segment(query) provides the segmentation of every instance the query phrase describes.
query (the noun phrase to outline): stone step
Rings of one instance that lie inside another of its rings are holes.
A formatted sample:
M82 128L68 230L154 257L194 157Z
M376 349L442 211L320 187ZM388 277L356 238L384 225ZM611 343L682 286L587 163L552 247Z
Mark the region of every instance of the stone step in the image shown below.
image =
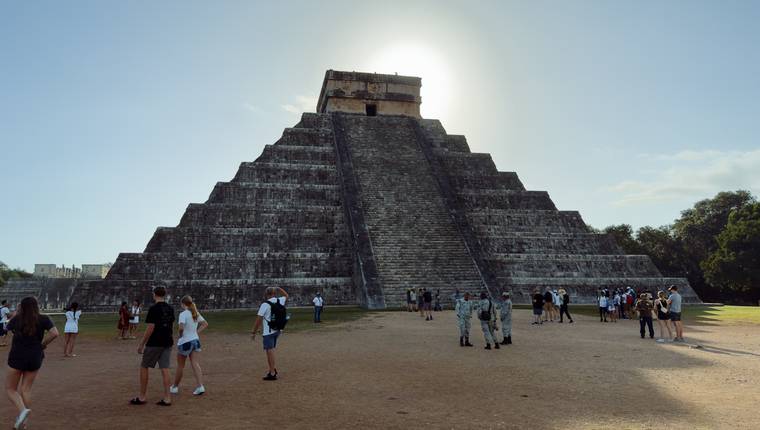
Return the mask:
M339 226L345 226L345 217L343 208L336 206L267 207L261 206L246 206L223 204L190 204L186 210L180 222L179 227L203 226L216 227L258 227L271 229L286 228L322 229L324 230L335 229Z
M311 128L296 127L284 129L282 136L274 145L303 146L310 146L334 148L334 144L332 132L329 128Z
M484 250L489 253L562 254L621 254L622 252L619 247L609 235L588 233L553 237L555 236L530 236L508 237L484 236L479 239Z
M240 165L239 170L231 182L262 183L300 184L323 185L337 185L337 171L334 165L316 164L282 163L246 162Z
M469 189L501 189L521 191L525 191L524 186L515 172L499 172L495 175L450 175L449 180L451 184L456 190Z
M585 277L604 277L613 272L620 277L658 277L660 273L648 257L639 255L578 255L556 254L493 254L488 256L489 266L501 276L512 277L539 277L537 276L566 278Z
M340 206L340 188L336 185L288 184L278 183L256 183L218 182L206 203L227 203L232 202L254 204L261 202L297 202L303 204L311 204L316 205L320 204Z
M494 209L516 209L539 210L556 210L556 207L546 191L529 191L498 189L471 189L470 188L457 190L457 195L466 208L471 209L491 208Z
M334 148L330 147L294 145L287 145L281 144L279 145L266 145L261 156L256 159L257 162L278 162L295 163L302 162L308 164L312 164L335 165L335 153Z

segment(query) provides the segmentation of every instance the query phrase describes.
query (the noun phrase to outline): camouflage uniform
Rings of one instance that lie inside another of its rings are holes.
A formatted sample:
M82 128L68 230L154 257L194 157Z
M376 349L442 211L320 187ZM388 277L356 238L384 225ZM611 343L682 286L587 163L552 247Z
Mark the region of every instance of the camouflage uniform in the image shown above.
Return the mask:
M500 317L502 329L502 335L505 337L511 336L512 324L512 314L513 304L510 298L506 300L502 300L497 303L497 306L500 311Z
M470 300L458 299L456 303L455 310L458 320L458 325L460 332L460 337L468 338L470 330L471 325L470 321L474 307L474 302Z
M490 319L486 321L480 320L481 327L484 335L486 345L495 344L498 349L495 333L496 325L496 307L490 299L482 299L478 301L477 307L479 320L480 318L480 313L484 311L490 311Z

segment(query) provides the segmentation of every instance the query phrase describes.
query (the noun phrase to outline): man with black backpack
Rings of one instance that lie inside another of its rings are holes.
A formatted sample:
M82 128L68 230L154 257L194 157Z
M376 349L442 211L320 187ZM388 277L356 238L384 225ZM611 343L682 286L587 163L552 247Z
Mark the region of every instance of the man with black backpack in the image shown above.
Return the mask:
M480 296L480 300L478 303L478 317L480 321L486 344L485 349L490 350L491 348L491 342L497 350L500 348L499 344L496 340L495 332L496 328L496 314L493 303L490 298L487 292L483 291Z
M252 330L252 339L255 339L256 334L260 326L262 326L263 342L263 347L267 357L268 367L268 373L262 380L272 381L277 379L277 370L275 364L275 356L274 351L281 331L287 323L288 319L287 312L285 306L288 295L286 291L278 287L267 287L265 294L266 299L260 306L258 312L258 316Z

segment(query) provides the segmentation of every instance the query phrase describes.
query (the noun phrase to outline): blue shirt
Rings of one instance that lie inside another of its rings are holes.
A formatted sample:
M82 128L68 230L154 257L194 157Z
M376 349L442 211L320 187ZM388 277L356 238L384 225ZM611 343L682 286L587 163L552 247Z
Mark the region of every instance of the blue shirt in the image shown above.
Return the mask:
M682 309L682 298L680 294L676 292L674 292L668 297L671 302L669 310L676 313L681 313Z

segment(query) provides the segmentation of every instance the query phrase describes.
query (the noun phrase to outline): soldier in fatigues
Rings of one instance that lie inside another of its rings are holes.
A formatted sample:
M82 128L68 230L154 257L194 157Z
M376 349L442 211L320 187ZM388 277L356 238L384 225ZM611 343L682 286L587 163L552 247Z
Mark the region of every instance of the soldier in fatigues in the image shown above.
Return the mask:
M513 306L509 292L502 292L502 299L497 306L500 310L500 317L502 329L503 340L500 344L505 345L512 344L511 336L512 324L512 310Z
M496 340L495 332L496 330L496 308L486 292L482 292L477 306L479 318L483 332L486 344L485 349L490 350L491 348L491 343L493 343L496 349L500 348L499 344Z
M458 325L460 332L460 346L473 346L469 341L470 324L474 303L470 299L469 293L464 293L464 298L457 299L455 309L458 320Z

